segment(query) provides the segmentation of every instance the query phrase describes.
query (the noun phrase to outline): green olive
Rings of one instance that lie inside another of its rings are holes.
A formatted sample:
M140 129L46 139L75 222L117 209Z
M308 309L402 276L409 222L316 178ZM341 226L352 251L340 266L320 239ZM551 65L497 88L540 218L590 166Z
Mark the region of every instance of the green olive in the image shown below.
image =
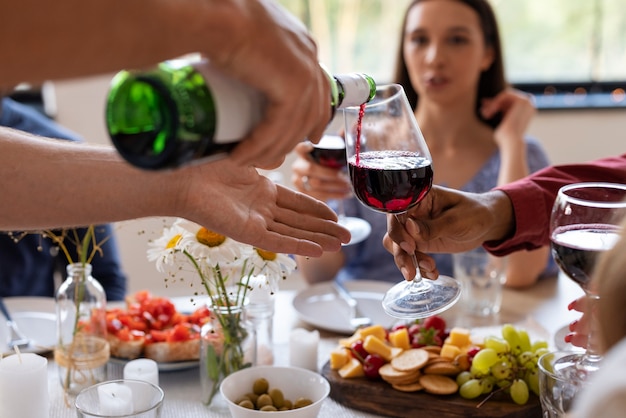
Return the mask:
M298 398L294 403L293 407L295 408L293 409L301 408L312 404L313 403L310 399L306 398Z
M259 378L254 381L253 386L253 392L258 395L259 395L263 394L268 392L269 387L269 382L264 378Z
M251 409L255 409L254 405L248 398L244 399L238 403L237 404L242 407L244 408Z
M272 399L269 395L264 393L260 395L256 403L256 408L260 409L265 406L269 405L273 405Z
M272 388L268 393L271 398L273 402L273 405L280 409L280 408L284 406L285 402L284 396L281 390L276 388Z

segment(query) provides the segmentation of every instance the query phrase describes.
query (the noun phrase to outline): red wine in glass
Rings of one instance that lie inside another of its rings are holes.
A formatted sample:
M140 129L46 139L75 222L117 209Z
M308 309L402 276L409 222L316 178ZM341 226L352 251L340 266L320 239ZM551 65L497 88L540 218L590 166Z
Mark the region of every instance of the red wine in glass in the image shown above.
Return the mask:
M551 236L553 257L564 273L586 290L591 279L596 260L599 254L612 248L619 238L619 230L615 225L599 224L578 224L555 228Z
M342 136L328 134L324 134L317 144L313 144L313 148L310 152L312 159L319 164L326 167L337 170L346 170L347 163L345 142ZM360 242L366 239L371 233L371 225L366 220L359 218L350 216L346 216L343 202L340 198L337 202L337 207L338 223L347 228L351 234L351 238L350 242L343 245L352 245Z
M354 191L359 200L371 208L375 210L387 213L402 213L421 201L431 188L433 179L433 172L430 160L408 151L367 151L359 154L359 164L354 158L349 164L349 169Z
M339 170L344 169L347 165L345 143L342 137L331 135L324 135L318 144L313 144L314 148L311 150L310 154L314 161L323 166Z

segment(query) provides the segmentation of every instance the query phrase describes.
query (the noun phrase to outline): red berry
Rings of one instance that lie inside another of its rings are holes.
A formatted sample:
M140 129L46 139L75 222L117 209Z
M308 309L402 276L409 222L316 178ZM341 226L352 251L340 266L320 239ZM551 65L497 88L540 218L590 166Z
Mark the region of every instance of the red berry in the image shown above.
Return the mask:
M470 361L470 365L474 357L480 350L480 348L478 347L471 347L467 352L468 360Z
M438 334L442 334L445 333L446 329L446 322L442 317L435 315L425 319L422 325L423 327L427 329L432 328L436 329Z
M352 355L360 361L362 361L370 354L364 349L363 344L363 340L357 340L351 344L351 351ZM355 356L355 354L354 356L355 351L358 356ZM362 358L359 359L358 355Z
M379 369L387 362L379 355L375 354L371 354L366 356L363 365L363 370L366 377L372 379L376 379L380 378Z

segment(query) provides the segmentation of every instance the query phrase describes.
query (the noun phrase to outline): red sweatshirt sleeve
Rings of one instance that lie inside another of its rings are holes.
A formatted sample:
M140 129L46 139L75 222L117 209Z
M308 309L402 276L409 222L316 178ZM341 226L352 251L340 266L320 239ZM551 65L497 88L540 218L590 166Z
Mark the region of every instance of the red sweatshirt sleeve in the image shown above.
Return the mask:
M553 203L559 190L562 186L574 183L596 181L626 184L626 154L619 156L606 158L584 163L548 167L520 180L495 188L506 193L511 200L513 206L515 221L515 234L507 240L495 242L486 242L484 246L488 251L498 256L502 256L518 250L531 250L549 244L549 223Z

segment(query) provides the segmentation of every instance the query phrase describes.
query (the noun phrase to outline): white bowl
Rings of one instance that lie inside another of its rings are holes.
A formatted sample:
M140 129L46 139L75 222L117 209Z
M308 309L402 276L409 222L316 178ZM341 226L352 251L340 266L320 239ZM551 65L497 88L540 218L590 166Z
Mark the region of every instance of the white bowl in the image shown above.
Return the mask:
M277 416L284 418L315 418L319 413L322 403L328 396L330 392L330 384L324 377L317 373L302 368L273 366L258 366L240 370L226 377L220 385L220 391L227 403L230 412L233 418L257 418L261 416L267 418ZM299 398L304 397L311 400L312 404L301 408L284 411L278 411L270 413L245 408L233 403L247 393L251 393L254 380L264 377L269 383L269 388L278 388L283 392L285 399L294 402Z

